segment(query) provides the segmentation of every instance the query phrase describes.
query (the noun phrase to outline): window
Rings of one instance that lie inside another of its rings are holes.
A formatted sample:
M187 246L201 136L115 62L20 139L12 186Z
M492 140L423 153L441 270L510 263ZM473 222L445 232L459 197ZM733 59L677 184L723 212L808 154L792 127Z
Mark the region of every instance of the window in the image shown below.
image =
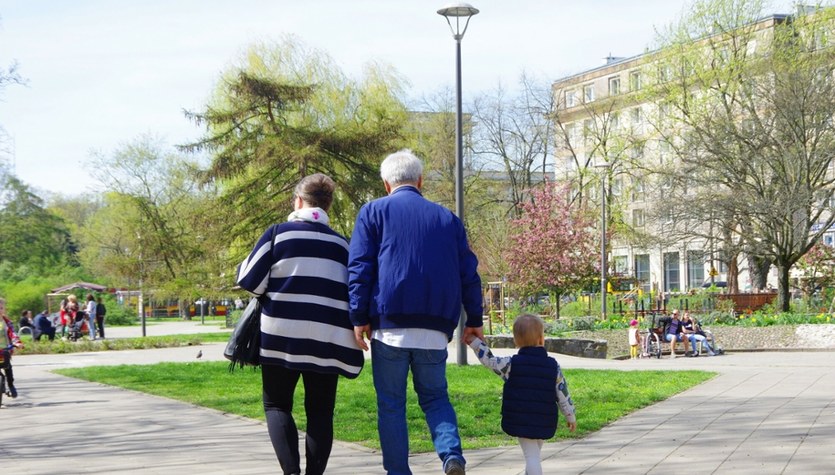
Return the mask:
M645 185L644 184L643 179L639 178L634 178L633 180L632 201L642 201L644 198Z
M700 288L705 278L705 269L704 271L705 263L704 252L700 250L687 250L687 270L688 288Z
M572 147L576 145L577 131L577 126L573 123L564 125L564 135L563 137L567 145Z
M620 77L616 77L609 78L609 95L612 96L620 94Z
M613 132L618 131L620 127L620 117L619 113L615 112L614 112L609 115L609 130Z
M641 255L634 255L634 261L635 277L644 293L648 293L650 290L650 260L648 254L643 254Z
M591 84L583 87L583 92L584 102L589 103L589 102L593 102L595 99L594 88L593 84Z
M679 260L679 252L669 252L664 254L663 258L664 270L664 292L675 292L681 290Z
M637 228L645 226L645 217L643 209L634 209L632 213L633 223L633 227Z
M629 150L629 155L633 162L639 162L643 159L644 155L644 143L635 143Z
M640 71L632 71L629 75L629 81L630 91L636 91L642 89L642 79Z
M671 80L672 78L672 67L669 65L663 65L659 67L659 77L661 82L665 82Z
M632 128L635 133L641 133L643 129L643 122L642 111L640 107L636 107L630 110L630 121Z
M746 47L746 56L750 57L755 55L757 47L757 41L754 39L752 39L747 42Z
M583 137L585 142L584 145L589 146L591 142L591 138L593 137L594 133L594 122L590 119L585 119L583 122Z
M663 103L658 106L658 110L659 120L664 121L670 118L671 107L669 103Z
M613 256L613 259L611 272L615 274L624 274L627 272L628 256Z
M664 140L659 143L659 156L660 164L663 165L671 160L672 156L672 145L668 141Z
M621 196L623 189L623 180L620 176L611 180L611 194L614 196Z
M576 91L572 90L568 91L565 91L565 106L566 108L573 107L576 105Z
M725 65L729 64L731 57L731 53L728 47L720 47L716 52L717 62L721 65Z

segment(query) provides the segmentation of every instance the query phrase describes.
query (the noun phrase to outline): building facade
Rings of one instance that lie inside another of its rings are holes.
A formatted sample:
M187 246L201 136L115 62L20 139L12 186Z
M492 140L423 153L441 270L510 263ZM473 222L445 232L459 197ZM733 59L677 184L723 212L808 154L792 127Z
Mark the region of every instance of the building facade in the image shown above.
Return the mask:
M671 187L683 185L670 182L664 171L677 167L677 147L683 145L679 138L686 132L669 125L670 105L649 91L689 71L672 71L664 48L626 58L608 57L602 66L556 80L552 86L556 107L553 115L558 138L555 166L556 179L572 181L576 192L599 208L601 180L605 180L605 191L616 230L609 243L609 271L611 275L627 275L634 279L644 292L684 292L727 281L730 266L741 291L757 291L744 251L727 260L719 244L719 231L706 224L691 224L684 232L678 225L679 221L666 201L672 199ZM773 48L775 28L792 19L792 15L772 15L745 26L746 33L733 36L724 34L702 39L706 53L699 60L724 64L736 57L764 55ZM835 233L831 229L822 236L822 242L829 245L835 244ZM768 286L776 286L777 276L772 268L768 277ZM832 37L821 37L825 47L835 44ZM696 97L704 91L693 91Z

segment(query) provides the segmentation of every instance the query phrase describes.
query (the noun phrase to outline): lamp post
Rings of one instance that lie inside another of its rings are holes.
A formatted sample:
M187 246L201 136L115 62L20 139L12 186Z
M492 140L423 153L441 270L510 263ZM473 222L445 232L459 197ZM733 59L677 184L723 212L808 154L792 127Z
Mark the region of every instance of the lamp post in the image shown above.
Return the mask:
M466 3L452 3L440 9L436 12L446 18L456 44L456 157L455 188L456 214L464 222L463 172L463 150L462 101L461 58L461 41L466 31L471 17L479 13L479 10ZM467 354L465 345L459 339L463 335L465 318L462 306L462 313L458 323L457 363L461 365L467 365Z
M138 298L139 310L139 314L141 326L141 333L142 337L146 337L146 320L144 304L143 283L143 273L144 269L143 264L143 258L142 237L140 233L137 233L137 239L139 247L139 294Z
M605 321L607 312L607 254L606 231L606 207L607 203L606 194L606 181L607 175L611 167L611 163L601 163L594 166L601 169L601 178L600 176L601 190L600 198L601 204L601 250L600 257L601 267L600 271L601 281L601 318Z

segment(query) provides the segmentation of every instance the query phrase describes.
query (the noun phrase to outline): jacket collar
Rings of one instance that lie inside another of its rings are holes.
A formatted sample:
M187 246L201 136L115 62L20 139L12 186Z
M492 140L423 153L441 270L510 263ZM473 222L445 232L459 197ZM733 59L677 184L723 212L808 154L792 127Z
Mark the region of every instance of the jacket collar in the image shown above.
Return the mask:
M526 347L519 348L518 354L528 355L541 356L547 355L547 352L544 347L540 346L530 346Z
M410 185L401 185L395 189L391 192L390 196L395 194L397 193L409 191L416 193L422 196L421 192L420 191L416 186Z

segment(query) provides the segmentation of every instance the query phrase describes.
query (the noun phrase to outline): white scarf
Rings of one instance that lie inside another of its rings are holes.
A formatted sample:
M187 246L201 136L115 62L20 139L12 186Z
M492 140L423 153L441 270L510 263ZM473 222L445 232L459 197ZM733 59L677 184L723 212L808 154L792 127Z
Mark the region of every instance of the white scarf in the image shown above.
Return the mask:
M318 207L314 207L310 208L302 208L291 213L288 217L288 221L299 221L316 222L328 225L329 223L329 218L325 211Z

